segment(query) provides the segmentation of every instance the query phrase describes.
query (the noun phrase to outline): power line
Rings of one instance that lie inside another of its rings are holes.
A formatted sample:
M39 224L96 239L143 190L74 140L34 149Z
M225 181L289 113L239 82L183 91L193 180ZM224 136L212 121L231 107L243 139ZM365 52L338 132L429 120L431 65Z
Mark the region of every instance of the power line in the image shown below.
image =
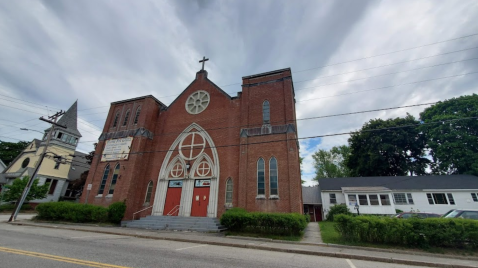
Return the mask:
M444 63L428 66L418 68L395 72L382 74L378 75L360 78L349 80L324 84L316 86L309 87L297 89L295 90L297 91L314 88L332 85L357 81L366 79L373 78L390 75L414 71L424 69L440 66L445 65L461 62L478 59L478 57L474 57L476 58L473 58L457 61L452 62Z
M205 146L204 149L220 148L229 147L236 147L246 145L252 145L273 143L287 141L301 140L319 138L336 136L345 135L349 135L362 132L371 132L396 129L414 127L419 127L419 126L435 124L451 122L473 119L478 119L478 117L467 117L463 118L459 118L446 120L442 120L423 123L415 124L404 125L400 126L383 128L375 129L354 131L348 132L329 134L320 135L312 136L297 138L285 139L269 141L257 142L248 143L244 144L235 144L212 146ZM145 151L131 152L128 154L160 153L174 151L179 150L176 148L174 149L149 151ZM114 154L104 154L96 155L94 156L109 155L116 155Z
M356 61L382 56L396 53L415 49L424 47L437 44L451 41L465 38L478 35L478 33L468 35L454 38L436 42L431 43L414 47L389 52L370 56L345 61L317 67L306 69L294 72L295 73L303 72L316 69L319 69L332 66L339 65Z
M351 92L340 94L322 97L310 99L301 100L295 101L298 102L303 102L313 100L328 98L353 94L359 93L376 90L401 86L415 84L425 82L450 78L461 76L466 76L466 75L478 73L478 71L474 72L472 72L461 74L436 78L424 80L408 83L394 85L382 87L371 89L359 91Z

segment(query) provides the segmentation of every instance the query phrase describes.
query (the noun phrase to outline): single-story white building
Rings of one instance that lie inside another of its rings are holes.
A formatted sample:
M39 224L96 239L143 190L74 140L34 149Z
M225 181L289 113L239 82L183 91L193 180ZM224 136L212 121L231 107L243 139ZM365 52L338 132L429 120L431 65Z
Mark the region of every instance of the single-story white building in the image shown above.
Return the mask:
M321 193L324 220L330 208L330 207L336 204L346 204L351 212L357 213L356 207L358 207L360 214L370 214L391 215L396 213L396 208L405 212L411 211L420 212L429 212L443 214L452 209L478 209L478 177L470 175L441 175L437 176L406 176L384 177L357 177L335 178L325 178L319 180L319 186Z

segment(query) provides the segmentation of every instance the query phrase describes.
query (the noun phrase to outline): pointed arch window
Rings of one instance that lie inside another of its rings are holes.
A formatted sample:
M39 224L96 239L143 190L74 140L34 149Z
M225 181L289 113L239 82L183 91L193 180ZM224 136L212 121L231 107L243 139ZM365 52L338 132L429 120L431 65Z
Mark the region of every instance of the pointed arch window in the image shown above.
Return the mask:
M111 195L113 195L116 183L118 179L120 170L120 164L118 163L115 167L112 179L109 190L108 194Z
M130 110L127 110L126 114L125 115L124 121L123 122L123 126L126 126L128 122L130 114Z
M145 205L149 205L151 198L153 187L153 183L151 180L148 184L146 193L145 198L145 202L144 200Z
M273 196L277 196L278 194L278 170L277 161L275 157L273 157L270 159L269 166L269 175L270 191L270 195Z
M113 127L116 127L118 123L119 119L119 114L120 116L119 111L117 114L116 112L115 118L113 123Z
M233 182L231 178L228 178L226 182L226 205L228 205L232 206L233 192Z
M98 192L98 195L102 195L103 194L107 179L109 174L110 168L109 163L105 168L104 172L100 185Z
M260 195L265 195L265 163L263 158L259 158L258 162L257 163L257 194Z
M270 105L268 101L267 100L263 102L263 124L270 124Z
M137 108L133 124L136 125L138 122L139 117L141 110L141 106Z

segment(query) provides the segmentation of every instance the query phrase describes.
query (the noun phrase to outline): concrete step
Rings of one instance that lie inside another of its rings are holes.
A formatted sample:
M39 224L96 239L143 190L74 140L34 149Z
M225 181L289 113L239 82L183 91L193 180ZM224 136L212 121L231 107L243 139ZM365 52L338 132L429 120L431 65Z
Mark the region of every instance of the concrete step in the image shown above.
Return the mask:
M227 229L221 225L219 219L215 218L199 217L186 217L164 216L146 216L146 217L133 221L125 221L120 224L124 227L137 228L159 230L185 230L203 232L219 232Z

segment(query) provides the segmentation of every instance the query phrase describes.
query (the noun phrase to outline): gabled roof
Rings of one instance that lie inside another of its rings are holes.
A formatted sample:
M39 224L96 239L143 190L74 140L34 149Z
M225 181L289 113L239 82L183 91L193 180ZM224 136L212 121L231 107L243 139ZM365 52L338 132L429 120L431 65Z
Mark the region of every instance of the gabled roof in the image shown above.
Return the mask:
M428 176L394 176L386 177L388 176L376 177L357 177L335 178L328 178L320 179L319 184L322 191L341 191L342 187L377 187L382 186L394 190L412 190L435 189L478 189L478 177L471 175L432 175Z
M71 107L65 112L58 121L57 124L58 124L66 126L66 129L63 129L63 131L74 135L78 137L83 137L82 136L77 127L77 101L75 101ZM49 131L50 128L49 128L44 131Z
M315 186L311 187L302 186L302 194L303 204L320 204L322 203L321 198L320 188L319 186Z

